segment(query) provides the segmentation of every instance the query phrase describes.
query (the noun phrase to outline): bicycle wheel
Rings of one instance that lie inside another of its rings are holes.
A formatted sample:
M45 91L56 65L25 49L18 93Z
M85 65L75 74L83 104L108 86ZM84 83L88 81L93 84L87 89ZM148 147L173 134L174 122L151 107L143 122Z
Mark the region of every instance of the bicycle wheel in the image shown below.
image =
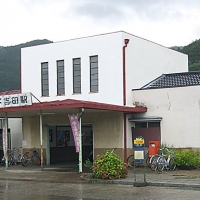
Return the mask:
M175 170L176 166L175 161L174 163L174 158L170 158L169 163L169 170Z
M31 159L34 165L40 165L41 162L39 157L36 155L34 157L33 155Z
M150 158L147 154L146 161L146 165L150 167L150 163L151 157Z
M13 161L12 157L9 157L8 160L8 167L12 166L13 165ZM5 159L1 161L1 165L4 166L6 166L6 159Z
M19 164L22 160L22 155L18 155L17 160L17 161Z
M150 167L152 171L156 171L157 169L157 161L159 157L158 155L155 155L151 157L150 160Z
M8 161L8 166L12 166L14 162L13 160L13 156L9 156Z
M3 155L3 158L1 160L1 166L5 166L5 157Z
M21 159L21 162L22 166L27 167L29 163L28 157L27 154L24 154Z
M165 166L166 161L164 157L160 157L159 159L158 157L157 163L157 167L158 171L162 172Z
M14 154L13 156L13 163L14 165L18 165L18 160Z
M127 159L128 166L132 168L134 167L134 155L130 155Z

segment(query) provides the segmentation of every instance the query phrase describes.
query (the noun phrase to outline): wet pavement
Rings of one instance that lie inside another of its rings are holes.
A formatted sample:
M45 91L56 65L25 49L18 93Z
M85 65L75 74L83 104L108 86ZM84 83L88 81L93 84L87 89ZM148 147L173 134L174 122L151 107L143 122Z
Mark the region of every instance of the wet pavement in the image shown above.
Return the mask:
M88 183L111 184L131 185L138 186L154 186L177 187L181 187L200 188L200 170L188 170L190 171L185 170L165 171L161 173L152 171L148 168L141 167L136 169L134 174L134 169L130 168L128 175L126 179L117 180L113 180L91 179L92 170L83 167L83 172L81 173L78 172L78 165L74 164L59 164L55 165L44 166L42 171L40 166L29 165L28 167L24 167L21 165L12 166L5 170L5 167L0 167L0 180L21 180L41 182L70 183ZM145 178L146 180L145 185L143 184Z
M54 199L59 200L83 200L82 198L71 197L61 196L57 196L41 195L31 195L17 194L17 196L16 198L16 194L8 193L1 194L0 192L0 199L9 200L14 200L12 199L19 200L36 200L34 199L41 200L56 200ZM88 198L84 198L84 200L93 200L93 199Z
M156 200L160 199L165 200L174 200L172 199L181 200L199 200L199 191L195 190L179 188L167 187L153 187L149 186L145 187L134 187L130 185L101 184L75 183L53 183L45 182L23 181L15 181L7 180L1 181L0 179L0 199L13 200L20 200L24 199L29 200L35 199L40 200L46 200L50 199L59 200L63 199L72 200L93 200L97 199L108 200L148 200Z
M83 173L78 173L78 165L64 164L44 166L42 171L40 167L31 165L24 167L20 165L10 167L6 171L4 167L0 167L0 199L12 199L21 200L23 199L30 200L34 199L41 200L53 199L58 200L66 199L71 200L84 200L101 199L118 200L127 199L125 200L134 199L142 200L147 199L160 199L164 200L173 199L199 199L200 183L200 171L196 170L186 171L187 170L165 171L162 173L154 172L149 169L141 167L142 168L135 168L136 178L133 169L129 169L128 177L126 179L118 180L100 180L90 178L92 173L90 169L86 168L83 168ZM144 172L146 172L146 185L142 185L144 178ZM147 186L145 187L132 187L134 186ZM140 183L138 185L134 183Z

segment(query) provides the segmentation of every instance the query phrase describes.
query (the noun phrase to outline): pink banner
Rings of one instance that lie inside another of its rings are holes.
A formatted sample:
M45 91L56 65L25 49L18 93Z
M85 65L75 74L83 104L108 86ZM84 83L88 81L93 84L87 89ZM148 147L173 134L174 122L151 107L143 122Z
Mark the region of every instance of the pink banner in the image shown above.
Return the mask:
M78 114L75 115L75 114L71 115L68 115L69 117L70 122L73 134L74 140L76 151L77 154L79 151L79 127Z
M6 155L6 130L4 125L2 133L2 137L3 141L2 140L3 145L2 143L3 147L3 152L5 157Z

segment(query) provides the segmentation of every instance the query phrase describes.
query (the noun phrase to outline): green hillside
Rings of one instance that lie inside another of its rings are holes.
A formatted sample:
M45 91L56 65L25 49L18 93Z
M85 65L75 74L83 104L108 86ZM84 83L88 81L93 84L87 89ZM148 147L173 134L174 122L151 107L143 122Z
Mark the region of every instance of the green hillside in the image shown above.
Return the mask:
M174 47L171 49L173 49L188 55L188 59L189 71L200 71L200 39L198 40L197 40L186 46L182 47Z
M200 71L200 39L199 39L184 47L181 51L182 52L188 55L189 65L189 70L192 71Z
M22 44L20 44L15 46L11 46L5 47L0 46L0 92L14 90L19 90L20 88L20 68L21 52L21 48L25 47L38 45L50 43L53 42L45 39L43 40L36 40Z

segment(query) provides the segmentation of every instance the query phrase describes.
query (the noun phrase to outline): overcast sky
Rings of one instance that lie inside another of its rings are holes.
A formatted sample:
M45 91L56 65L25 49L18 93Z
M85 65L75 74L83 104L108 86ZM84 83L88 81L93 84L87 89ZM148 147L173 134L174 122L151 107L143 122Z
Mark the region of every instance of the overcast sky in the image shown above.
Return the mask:
M0 46L9 46L27 42L32 40L41 39L47 39L54 42L87 36L123 30L124 31L157 43L168 47L175 46L185 46L200 38L200 0L0 0Z

